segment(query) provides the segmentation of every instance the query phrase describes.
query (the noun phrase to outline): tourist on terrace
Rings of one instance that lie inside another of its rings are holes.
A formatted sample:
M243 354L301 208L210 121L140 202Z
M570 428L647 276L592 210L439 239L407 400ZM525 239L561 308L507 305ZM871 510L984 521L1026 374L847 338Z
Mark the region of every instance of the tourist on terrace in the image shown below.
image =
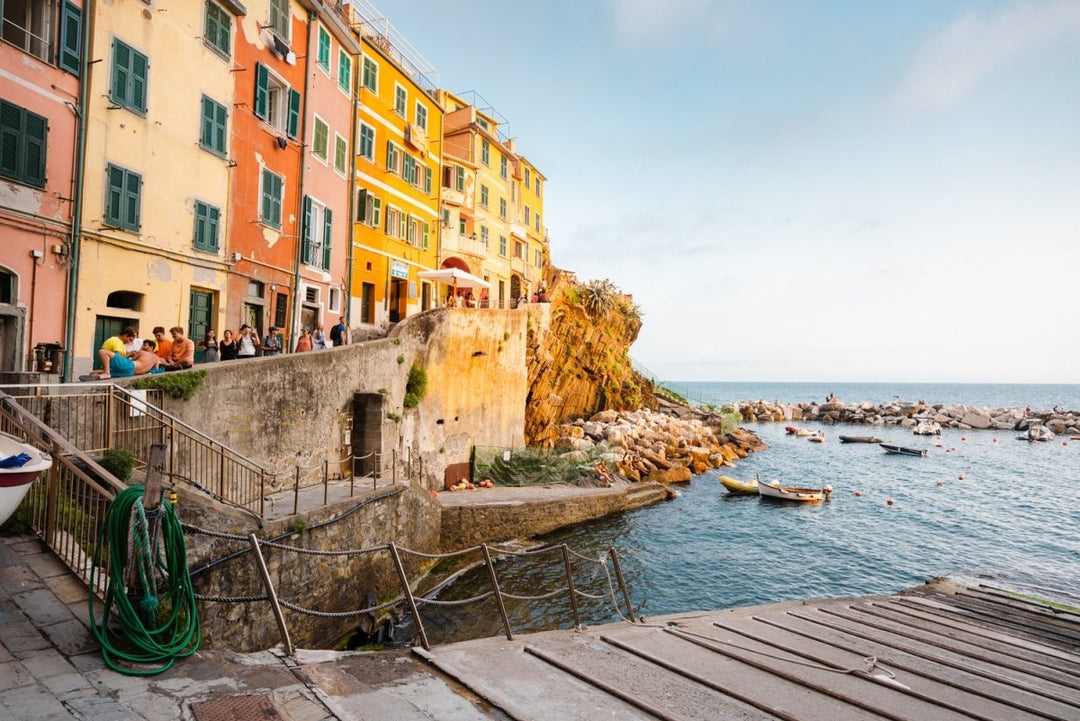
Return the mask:
M219 345L214 330L208 330L205 335L203 341L200 345L204 350L204 362L215 362L219 360Z
M155 344L152 340L146 339L143 342L139 350L134 353L131 358L134 364L134 375L141 375L149 373L159 373L164 372L163 361L156 355Z
M169 356L164 362L165 369L170 371L190 369L194 363L195 345L193 341L185 336L183 328L177 326L170 329L172 337Z
M323 350L327 348L327 338L323 328L323 323L317 323L315 330L312 334L312 338L314 350Z
M307 328L302 328L298 339L297 339L294 352L311 352L314 348L312 338Z
M240 328L240 335L237 341L237 359L251 358L255 357L260 345L259 337L252 327L246 324L242 324Z
M264 340L263 345L263 355L269 357L278 355L282 350L283 346L282 339L278 332L279 329L275 326L271 326L267 336Z
M221 361L233 360L237 358L238 345L231 330L227 329L223 333L223 337L219 344L219 353Z
M156 345L156 354L164 361L168 360L171 348L171 342L166 336L165 328L161 326L157 326L152 330Z
M85 376L80 377L80 380L87 380L106 379L112 377L131 377L134 373L134 363L128 358L125 345L135 339L135 330L130 327L125 327L118 335L108 338L102 345L98 352L99 359L103 367Z

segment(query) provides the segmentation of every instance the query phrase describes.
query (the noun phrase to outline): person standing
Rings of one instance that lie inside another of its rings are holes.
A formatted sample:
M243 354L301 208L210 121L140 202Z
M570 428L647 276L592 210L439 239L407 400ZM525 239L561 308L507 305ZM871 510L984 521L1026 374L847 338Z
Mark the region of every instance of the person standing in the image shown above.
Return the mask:
M271 326L267 336L264 340L262 347L264 356L269 357L278 355L282 349L282 339L278 332L277 326Z
M260 342L258 337L254 330L248 324L242 324L240 328L240 335L236 342L237 346L237 359L251 358L255 357L259 348Z
M203 343L201 344L204 350L204 362L215 362L219 360L219 344L216 338L216 333L212 330L208 330L205 335Z
M340 316L338 324L333 326L330 332L330 339L334 347L345 345L347 342L347 330L344 316Z
M219 344L219 353L221 361L233 360L237 358L238 346L230 329L226 329L223 333L223 337Z
M322 350L327 348L327 338L323 328L323 323L318 323L315 330L312 334L312 338L314 350Z
M295 351L296 353L312 351L314 347L312 339L307 328L302 328L300 335L296 342Z

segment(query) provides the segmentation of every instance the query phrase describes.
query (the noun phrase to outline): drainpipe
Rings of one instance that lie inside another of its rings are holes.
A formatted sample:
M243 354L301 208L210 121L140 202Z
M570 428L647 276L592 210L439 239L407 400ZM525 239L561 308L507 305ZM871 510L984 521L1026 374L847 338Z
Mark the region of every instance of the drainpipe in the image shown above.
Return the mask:
M91 65L89 61L90 49L91 27L93 23L92 2L83 2L84 19L80 41L81 56L79 106L71 108L77 117L76 130L75 169L72 217L71 248L65 323L65 359L62 377L62 382L70 382L74 355L75 314L78 289L78 276L80 261L82 211L85 177L85 163L86 135L84 111L88 101Z
M301 261L304 232L303 200L305 196L306 180L306 131L312 72L310 67L314 49L313 43L316 33L312 32L313 22L317 17L317 13L309 11L307 21L308 35L304 66L305 77L300 124L300 138L299 201L298 214L300 231L297 235L297 242L294 267L292 315L289 326L290 334L289 344L294 344L299 335L300 287ZM286 353L289 349L282 347L282 354Z
M344 314L346 318L346 328L351 328L351 308L353 268L353 241L355 229L355 225L358 221L355 204L356 194L356 179L355 158L358 149L354 145L356 141L358 130L358 118L360 106L360 92L359 88L360 70L359 55L353 58L354 70L351 90L353 94L350 144L351 152L348 167L349 176L348 195L347 199L349 224L346 232L347 252L346 287Z

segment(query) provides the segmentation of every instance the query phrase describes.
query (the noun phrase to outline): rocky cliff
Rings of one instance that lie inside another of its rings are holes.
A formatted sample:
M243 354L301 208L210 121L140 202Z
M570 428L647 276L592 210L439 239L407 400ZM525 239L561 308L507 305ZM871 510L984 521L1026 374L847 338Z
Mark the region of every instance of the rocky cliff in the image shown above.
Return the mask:
M527 340L528 389L525 418L525 437L528 445L552 445L558 436L557 425L566 419L588 417L601 410L623 410L654 406L650 383L633 370L628 351L641 329L640 313L631 296L621 293L608 281L593 281L581 285L571 273L555 269L547 280L549 312L530 313Z

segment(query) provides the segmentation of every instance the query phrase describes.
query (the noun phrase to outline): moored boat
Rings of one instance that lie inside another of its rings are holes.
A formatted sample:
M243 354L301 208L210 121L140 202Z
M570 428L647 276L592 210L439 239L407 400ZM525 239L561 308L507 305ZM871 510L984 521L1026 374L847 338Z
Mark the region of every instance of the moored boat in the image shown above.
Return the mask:
M819 502L830 499L833 488L829 484L819 488L805 488L781 485L777 480L767 483L758 483L759 495L763 498L804 502Z
M1016 437L1020 440L1027 440L1032 442L1039 441L1046 442L1054 439L1055 435L1048 427L1041 425L1035 425L1028 428L1026 435Z
M10 435L0 433L0 463L9 463L9 467L0 467L0 524L4 523L16 509L40 472L48 469L52 464L52 460L48 455Z
M888 454L898 454L918 456L927 456L927 449L916 449L893 444L881 443L879 444Z
M718 480L730 493L739 494L755 495L759 493L759 484L757 480L742 481L726 476L720 476Z
M807 437L813 435L813 432L808 429L804 428L798 428L795 434L798 437Z
M924 418L917 418L918 422L912 431L916 435L941 435L942 429L941 424L931 418L922 417Z
M878 444L882 443L884 439L872 436L856 436L840 435L839 440L843 443L855 443Z
M823 431L818 431L808 437L807 440L814 443L825 443L825 435Z

